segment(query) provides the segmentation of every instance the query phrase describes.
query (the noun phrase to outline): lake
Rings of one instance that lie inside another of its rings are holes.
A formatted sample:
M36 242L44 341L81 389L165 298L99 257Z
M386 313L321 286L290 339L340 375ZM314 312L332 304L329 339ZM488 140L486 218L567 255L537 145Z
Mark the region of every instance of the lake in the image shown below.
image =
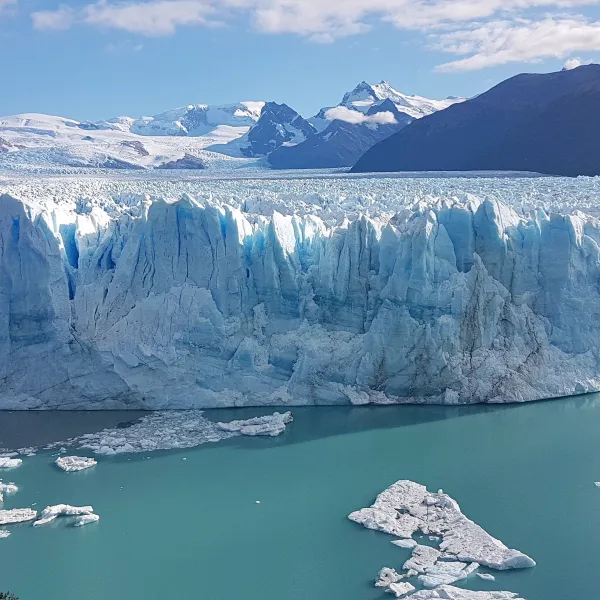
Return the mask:
M4 508L33 506L39 510L52 503L92 504L101 521L78 529L59 521L37 529L28 524L9 526L12 536L0 540L0 590L11 590L23 600L333 600L366 600L388 597L372 585L381 566L400 568L410 552L390 544L392 537L365 529L345 518L351 511L370 505L377 494L398 479L413 479L434 491L441 487L459 502L465 514L508 545L528 554L539 563L534 569L496 573L496 584L473 578L461 584L472 589L503 589L517 592L528 600L600 599L600 556L596 547L600 536L600 489L593 485L600 477L600 393L526 405L453 407L423 406L293 408L295 420L279 438L235 438L186 450L100 458L97 467L78 473L63 473L53 463L57 452L43 452L25 459L21 468L1 473L3 480L17 483L20 492L5 499ZM132 417L125 413L0 413L0 445L30 445L98 429ZM208 419L228 420L273 412L268 408L206 411Z

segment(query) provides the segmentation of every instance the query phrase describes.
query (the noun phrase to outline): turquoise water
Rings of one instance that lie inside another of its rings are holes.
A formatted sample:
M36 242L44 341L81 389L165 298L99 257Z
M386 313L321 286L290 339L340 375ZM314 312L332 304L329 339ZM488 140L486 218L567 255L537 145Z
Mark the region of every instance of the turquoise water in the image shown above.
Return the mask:
M600 490L592 484L600 478L600 394L521 406L456 408L444 407L314 408L295 409L296 420L281 437L272 439L237 438L191 450L103 459L93 471L65 474L54 468L49 452L25 460L24 465L3 478L15 480L21 491L4 503L6 508L61 503L92 504L101 518L100 523L77 529L56 523L46 527L12 526L12 537L0 541L0 589L10 589L23 600L346 600L365 600L388 597L373 587L373 579L381 566L400 567L409 553L390 544L391 536L366 530L346 519L348 512L369 505L377 493L398 479L408 478L451 493L470 517L507 544L528 554L538 561L536 569L499 573L495 584L471 578L465 586L480 589L509 589L530 600L578 600L600 597L600 553ZM266 412L254 410L219 411L221 420Z

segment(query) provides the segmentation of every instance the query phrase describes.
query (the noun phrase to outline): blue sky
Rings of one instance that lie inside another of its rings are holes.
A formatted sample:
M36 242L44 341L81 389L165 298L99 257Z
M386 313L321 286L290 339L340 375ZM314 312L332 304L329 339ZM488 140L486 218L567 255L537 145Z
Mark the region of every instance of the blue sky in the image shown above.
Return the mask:
M0 0L0 71L2 75L1 116L21 112L42 112L82 119L98 119L124 114L135 116L151 114L190 103L224 103L242 100L272 100L285 102L308 117L322 106L339 103L342 94L362 80L374 82L385 79L402 92L437 98L453 95L471 96L518 72L559 70L568 58L595 62L600 55L600 0L134 0L129 2L102 0L97 2L34 0Z

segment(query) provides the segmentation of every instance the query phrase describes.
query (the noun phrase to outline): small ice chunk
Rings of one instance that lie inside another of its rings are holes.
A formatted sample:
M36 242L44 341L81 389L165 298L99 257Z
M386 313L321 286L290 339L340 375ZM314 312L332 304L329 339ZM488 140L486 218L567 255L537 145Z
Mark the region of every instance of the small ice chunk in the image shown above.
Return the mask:
M0 502L2 502L4 498L4 494L13 494L17 492L18 491L18 487L12 483L8 484L4 484L1 480L0 482Z
M406 575L406 577L411 578L409 577L413 577L417 575L418 575L418 571L417 571L413 569L409 569Z
M0 468L14 468L19 467L22 463L22 459L18 458L2 457L0 457Z
M88 514L81 515L76 517L73 523L74 526L77 527L83 526L88 524L99 521L100 517L96 513L92 513Z
M24 522L34 520L37 516L37 511L29 508L21 509L0 510L0 525L4 525L8 524Z
M414 548L417 544L416 540L410 539L401 539L397 540L393 540L391 543L399 547L404 548L410 549Z
M428 539L431 541L439 541L441 538L438 536L431 535Z
M477 576L483 580L490 581L495 581L495 577L491 574L485 573L477 573Z
M383 567L379 572L375 584L376 587L382 587L386 588L395 583L401 580L403 576L399 574L393 569L388 567Z
M9 537L11 535L10 531L6 530L0 530L0 539Z
M600 482L594 482L594 484L596 487L600 487Z
M397 583L393 583L389 585L386 591L395 595L396 599L406 595L415 590L414 586L407 582L399 582Z
M258 500L255 501L256 504L260 504L261 502Z
M77 507L65 504L61 504L57 505L49 506L44 509L40 515L40 518L33 523L34 526L39 526L47 524L53 521L60 516L74 516L89 515L93 513L93 508L90 506Z
M97 461L93 458L74 456L63 456L56 459L55 463L58 467L67 472L81 471L92 467L96 465Z

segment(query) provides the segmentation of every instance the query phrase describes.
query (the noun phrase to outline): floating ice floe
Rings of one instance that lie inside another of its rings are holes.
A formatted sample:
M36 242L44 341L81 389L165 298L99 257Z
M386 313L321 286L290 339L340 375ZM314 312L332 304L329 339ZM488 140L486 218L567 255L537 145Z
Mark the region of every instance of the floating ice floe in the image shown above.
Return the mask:
M60 516L78 517L80 519L83 517L88 517L93 514L93 507L89 506L77 507L65 504L60 504L46 507L39 516L41 517L32 524L35 526L39 526L47 524L53 521ZM77 518L74 524L78 523ZM86 523L79 523L82 525Z
M419 575L419 579L426 588L434 588L446 584L452 584L466 578L477 570L479 564L475 562L469 564L458 561L449 561L439 560L431 566L427 568L425 574Z
M14 468L19 467L22 463L22 459L18 458L4 457L0 457L0 468Z
M0 539L6 538L10 536L11 535L10 531L6 530L0 530Z
M53 446L65 445L74 446L91 451L100 455L108 455L188 448L211 442L216 442L240 435L263 435L274 436L284 432L287 423L293 420L291 412L281 413L228 423L216 423L205 418L200 410L185 410L183 411L159 411L148 414L127 427L117 427L85 435L55 444Z
M96 513L92 513L88 514L81 515L76 517L73 523L73 526L78 527L82 526L99 521L100 517Z
M415 540L411 539L401 539L397 540L394 540L391 542L392 544L402 548L411 549L417 546L417 542Z
M93 458L73 456L64 456L56 459L55 463L58 467L67 472L81 471L92 467L96 465L97 461Z
M0 482L0 502L2 502L4 498L4 494L13 494L17 492L18 491L18 487L12 483L6 484L1 481Z
M392 594L397 598L400 598L406 595L415 590L415 587L411 584L407 582L400 582L396 583L391 583L388 587L386 591Z
M287 424L293 421L292 412L288 411L282 414L276 412L270 415L252 418L245 420L236 420L229 422L219 422L216 424L221 430L229 432L237 432L243 435L250 436L279 436L285 429Z
M495 581L495 577L491 574L485 573L477 573L477 576L483 580L490 581Z
M433 560L434 565L443 554L443 558L470 563L474 562L498 570L533 567L536 563L530 557L516 550L507 548L503 543L490 535L486 531L463 515L457 502L441 491L437 493L428 492L425 486L405 479L397 482L380 494L372 506L349 514L350 519L370 529L377 530L403 538L410 538L415 532L420 531L425 535L441 535L440 551L433 548L424 551L420 545L418 551L407 563L409 568L422 572L432 565L432 559L436 552L440 555Z
M390 586L390 584L395 583L399 581L404 578L404 575L398 574L394 569L387 567L383 567L379 572L375 584L376 587L381 587L386 588Z
M37 517L37 511L29 508L22 509L12 509L0 510L0 525L4 525L25 522L33 520Z
M448 585L444 585L435 589L429 590L422 590L415 593L410 596L410 600L436 600L440 599L447 600L524 600L518 594L506 591L475 591L463 589Z

